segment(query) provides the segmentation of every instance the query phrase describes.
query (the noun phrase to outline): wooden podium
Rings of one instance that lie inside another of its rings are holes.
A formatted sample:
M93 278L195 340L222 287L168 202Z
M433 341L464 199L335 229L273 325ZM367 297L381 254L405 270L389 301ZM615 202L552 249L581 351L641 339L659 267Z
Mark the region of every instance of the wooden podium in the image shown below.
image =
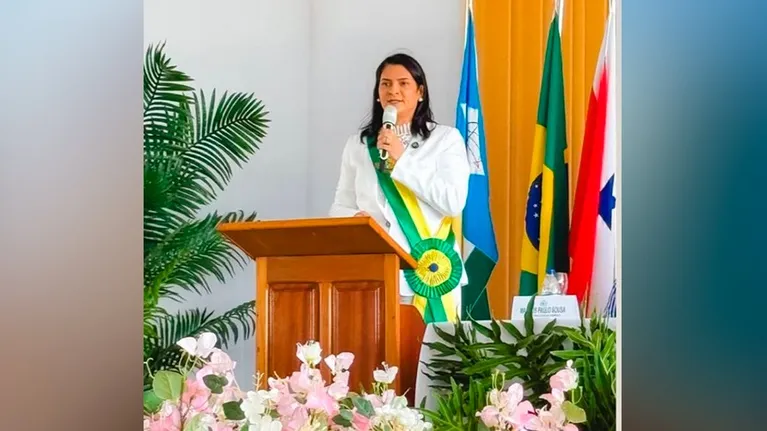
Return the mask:
M373 370L380 367L382 362L399 367L399 375L393 386L400 393L407 391L409 402L413 403L421 341L426 325L413 305L400 304L399 287L399 270L414 267L416 263L375 221L367 217L354 217L229 223L220 225L219 231L256 261L256 301L257 323L256 332L257 372L267 377L276 374L285 378L298 369L300 363L296 357L296 344L314 340L321 342L323 356L349 351L356 356L350 372L350 389L357 392L361 384L371 390ZM328 384L331 377L324 363L321 368Z

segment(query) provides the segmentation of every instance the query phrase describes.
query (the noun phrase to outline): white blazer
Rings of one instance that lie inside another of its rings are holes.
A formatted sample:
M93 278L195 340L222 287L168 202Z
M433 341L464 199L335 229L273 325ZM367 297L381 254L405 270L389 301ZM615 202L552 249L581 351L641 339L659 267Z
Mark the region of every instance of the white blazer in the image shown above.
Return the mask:
M416 196L429 228L436 233L444 216L460 216L467 200L470 168L463 138L458 129L448 126L431 124L432 132L428 140L414 134L391 173L391 177L411 190ZM360 132L349 137L343 150L340 174L333 203L329 213L331 217L350 217L363 210L372 216L406 252L410 252L410 246L393 213L378 182L377 175L366 145L360 141ZM414 294L401 271L399 283L401 296L413 298ZM461 288L469 282L464 269L459 287L453 290L455 304L460 310ZM461 256L461 244L456 240L455 250Z

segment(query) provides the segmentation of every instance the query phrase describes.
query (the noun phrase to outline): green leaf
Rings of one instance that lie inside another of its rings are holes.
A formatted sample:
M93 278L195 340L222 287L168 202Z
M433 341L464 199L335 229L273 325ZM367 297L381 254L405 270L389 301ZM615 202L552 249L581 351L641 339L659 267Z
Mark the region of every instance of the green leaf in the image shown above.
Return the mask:
M229 382L226 377L210 374L203 377L203 381L206 386L210 389L213 394L223 394L223 389Z
M518 341L519 340L523 339L524 337L520 331L516 328L512 322L505 321L501 321L500 323L507 332L514 337L514 339Z
M202 415L197 414L190 420L184 424L183 429L185 431L208 431L207 427L204 427L202 420Z
M491 340L493 340L494 339L493 334L494 336L492 329L486 327L479 323L473 319L471 319L471 323L474 330L475 330L487 338Z
M454 347L448 346L447 344L440 342L424 342L423 344L427 347L442 354L449 355L454 355Z
M556 351L552 351L550 355L560 358L564 360L574 360L582 357L586 354L582 351L570 350L560 350Z
M242 410L240 405L240 401L231 401L225 403L222 405L225 417L229 420L236 420L234 421L244 420L245 418L244 412Z
M353 403L359 413L367 418L372 417L375 413L374 407L370 401L364 398L360 397L353 398Z
M240 431L249 431L250 427L250 424L248 423L246 423L240 427L239 430Z
M153 390L146 390L143 395L143 399L144 411L148 413L153 414L159 411L164 401L158 397Z
M150 357L149 370L154 374L157 370L178 368L184 359L181 349L174 343L178 340L185 337L194 337L205 331L215 333L225 348L228 342L237 341L239 335L250 338L255 328L255 306L254 301L249 301L221 315L214 317L212 311L195 309L184 311L172 316L164 316L157 320L157 328L158 338L145 340L145 359Z
M595 350L595 345L579 332L570 328L567 328L562 330L567 336L570 340L584 348L591 350Z
M158 372L155 375L153 382L153 390L156 396L163 400L178 401L183 391L183 386L184 380L182 375L176 372L164 370Z
M341 409L337 415L333 417L333 422L343 427L351 427L352 425L353 414L352 411L345 409Z
M583 423L587 420L585 411L568 400L567 400L562 403L562 409L568 421L575 424Z
M495 319L491 319L491 328L493 332L494 336L493 340L500 340L501 338L501 329L499 323Z
M526 335L530 336L534 334L534 329L533 310L535 307L535 300L537 296L535 293L530 298L526 311L524 315L524 326L526 331Z
M541 334L548 334L552 332L556 325L556 319L552 319L549 323L547 323L541 332Z
M522 338L517 342L516 347L518 350L525 349L532 343L537 339L538 335L534 334Z
M436 334L449 345L455 345L457 340L456 336L447 332L435 325L436 326L433 326L434 329Z

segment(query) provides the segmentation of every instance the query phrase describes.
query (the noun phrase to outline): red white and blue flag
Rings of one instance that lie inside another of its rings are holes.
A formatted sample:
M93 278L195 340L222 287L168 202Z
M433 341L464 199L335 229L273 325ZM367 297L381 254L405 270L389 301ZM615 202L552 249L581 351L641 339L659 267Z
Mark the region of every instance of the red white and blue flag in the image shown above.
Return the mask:
M569 276L568 293L576 295L589 317L593 311L613 318L616 314L616 195L615 180L617 139L616 66L616 35L613 6L610 8L589 102L582 153L574 204L570 238L570 252L572 267Z

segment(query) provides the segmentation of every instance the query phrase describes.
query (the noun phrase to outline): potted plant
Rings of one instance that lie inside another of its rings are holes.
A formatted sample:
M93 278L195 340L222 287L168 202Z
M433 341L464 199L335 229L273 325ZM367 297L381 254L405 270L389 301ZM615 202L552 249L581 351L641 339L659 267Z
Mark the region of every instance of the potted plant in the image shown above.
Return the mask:
M249 301L218 315L206 309L193 308L171 314L163 306L163 300L183 302L183 294L210 294L212 279L223 282L246 263L246 258L215 229L220 222L254 220L256 213L235 212L202 214L231 179L234 165L239 167L255 153L266 134L268 118L262 102L251 93L225 93L217 98L215 89L209 96L191 86L192 78L178 69L164 52L164 43L147 48L144 65L144 379L145 388L151 387L151 376L161 369L177 369L183 354L176 341L208 332L213 333L224 347L232 342L252 336L255 324L254 301Z

